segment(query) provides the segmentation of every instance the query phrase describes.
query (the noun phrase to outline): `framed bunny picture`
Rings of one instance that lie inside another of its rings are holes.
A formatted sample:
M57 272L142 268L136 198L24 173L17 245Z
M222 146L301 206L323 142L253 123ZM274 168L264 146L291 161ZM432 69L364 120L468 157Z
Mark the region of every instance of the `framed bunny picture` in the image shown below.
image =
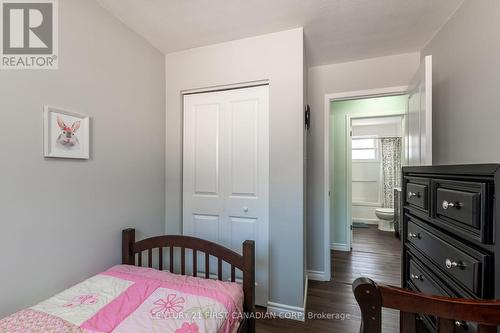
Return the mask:
M44 106L44 156L51 158L89 159L90 123L89 116L80 114L55 107L49 106Z

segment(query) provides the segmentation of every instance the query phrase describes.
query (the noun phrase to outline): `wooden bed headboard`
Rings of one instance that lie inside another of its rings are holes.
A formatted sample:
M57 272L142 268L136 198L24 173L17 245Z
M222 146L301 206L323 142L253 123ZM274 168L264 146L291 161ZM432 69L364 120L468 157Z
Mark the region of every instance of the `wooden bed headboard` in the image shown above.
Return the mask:
M163 256L163 248L169 248L169 256L168 260L170 273L174 273L174 248L180 248L180 270L179 274L186 275L186 249L192 250L192 276L198 277L198 253L203 253L205 258L205 271L202 277L209 279L211 275L210 268L210 257L217 258L217 276L218 280L223 280L223 261L231 266L231 281L236 282L236 269L242 270L243 280L242 284L244 293L244 312L249 316L242 324L238 332L247 332L251 333L255 332L255 319L253 315L255 308L255 246L254 241L246 240L243 244L243 256L221 245L205 240L189 236L175 235L166 235L153 237L138 241L135 240L135 229L125 229L122 233L122 264L142 266L142 257L144 252L147 251L148 267L153 267L153 260L154 252L158 253L158 266L159 270L163 270L164 259Z

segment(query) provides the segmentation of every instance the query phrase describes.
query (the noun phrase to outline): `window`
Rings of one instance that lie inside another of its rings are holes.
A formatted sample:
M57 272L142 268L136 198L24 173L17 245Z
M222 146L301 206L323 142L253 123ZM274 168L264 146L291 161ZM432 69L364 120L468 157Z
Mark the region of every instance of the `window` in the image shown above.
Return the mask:
M352 137L352 160L361 161L378 161L378 141L376 137Z

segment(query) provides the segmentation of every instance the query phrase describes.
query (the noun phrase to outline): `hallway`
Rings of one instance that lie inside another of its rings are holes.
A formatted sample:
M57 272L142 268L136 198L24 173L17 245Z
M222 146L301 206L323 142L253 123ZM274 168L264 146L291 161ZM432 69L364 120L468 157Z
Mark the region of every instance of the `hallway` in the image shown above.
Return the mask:
M257 332L288 332L292 330L298 332L317 332L358 333L360 325L360 312L351 290L351 284L357 278L362 276L372 278L375 282L400 286L400 241L394 237L391 233L381 232L374 225L367 228L354 228L353 252L332 251L332 281L326 282L309 281L306 315L306 323L289 320L257 320ZM395 333L399 331L399 315L397 311L389 310L384 310L383 317L383 333ZM323 313L344 315L347 319L327 319L313 320L307 319L307 313Z

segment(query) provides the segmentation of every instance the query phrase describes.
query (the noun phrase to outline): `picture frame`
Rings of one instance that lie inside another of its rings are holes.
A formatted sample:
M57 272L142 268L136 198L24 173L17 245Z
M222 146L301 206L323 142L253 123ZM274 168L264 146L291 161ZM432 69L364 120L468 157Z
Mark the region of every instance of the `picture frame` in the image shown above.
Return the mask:
M57 107L45 105L43 110L44 116L44 126L43 130L44 136L44 156L48 158L85 159L90 159L90 116L70 111Z

